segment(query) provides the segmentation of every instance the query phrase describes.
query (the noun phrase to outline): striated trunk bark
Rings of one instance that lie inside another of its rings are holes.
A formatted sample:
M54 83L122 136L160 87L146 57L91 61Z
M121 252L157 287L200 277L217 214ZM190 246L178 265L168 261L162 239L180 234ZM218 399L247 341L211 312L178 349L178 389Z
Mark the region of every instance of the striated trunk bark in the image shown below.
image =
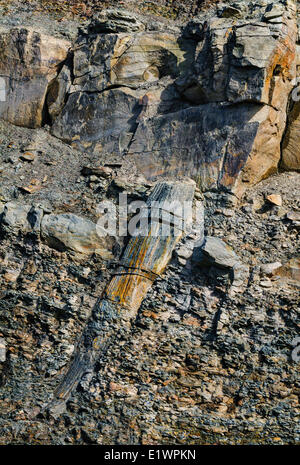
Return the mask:
M69 369L55 393L55 399L66 400L77 385L83 374L92 371L93 365L101 353L102 357L107 350L115 341L120 332L120 320L122 324L121 327L130 328L131 321L135 317L142 302L155 279L163 273L171 258L173 250L184 234L184 210L176 210L171 202L177 202L178 206L193 200L195 188L195 184L192 180L183 182L168 182L158 183L155 187L147 202L147 206L140 215L142 227L138 236L131 238L123 254L119 267L93 310L93 314L84 331L73 360ZM152 217L149 226L145 226ZM148 221L143 223L143 219Z

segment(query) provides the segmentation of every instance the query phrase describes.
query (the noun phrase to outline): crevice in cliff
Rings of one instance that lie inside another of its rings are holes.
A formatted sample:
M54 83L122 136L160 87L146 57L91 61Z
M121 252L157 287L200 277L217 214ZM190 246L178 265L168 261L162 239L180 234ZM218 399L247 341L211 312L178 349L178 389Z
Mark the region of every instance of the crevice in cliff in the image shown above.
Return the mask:
M283 152L286 139L289 133L289 130L291 118L291 114L296 104L296 102L293 96L295 91L298 87L298 83L292 90L289 95L286 108L286 118L285 127L282 136L280 144L280 159L278 163L278 171L283 170L282 166L283 164Z
M70 50L66 59L62 62L61 62L57 68L57 73L55 77L48 85L46 92L42 114L42 122L41 126L43 127L47 125L52 127L53 122L53 118L50 114L49 107L50 103L54 101L58 98L59 86L58 79L61 72L66 65L70 73L70 84L72 84L74 80L73 67L74 55L74 51ZM70 93L66 91L63 101L61 105L61 112L67 103Z
M52 119L49 112L49 109L47 101L49 93L51 92L51 88L53 84L54 86L55 80L53 80L48 86L46 94L42 111L42 118L41 127L50 126L52 125Z
M134 141L135 136L139 126L139 122L137 121L139 116L138 116L136 121L134 131L133 129L132 135L128 143L126 150L124 151L124 155L127 155L130 151L130 149ZM141 110L142 112L142 109Z
M262 100L248 99L243 99L245 100L233 101L234 102L229 101L223 102L226 104L224 105L233 106L241 106L247 104L259 106L262 108L265 106L269 107L276 111L280 111L280 109L276 107L269 103L261 101Z
M80 90L73 92L68 95L70 95L77 92L84 93L89 95L100 94L104 93L108 91L113 90L125 88L130 88L128 89L136 90L137 88L133 86L131 86L124 84L112 84L108 86L101 90Z

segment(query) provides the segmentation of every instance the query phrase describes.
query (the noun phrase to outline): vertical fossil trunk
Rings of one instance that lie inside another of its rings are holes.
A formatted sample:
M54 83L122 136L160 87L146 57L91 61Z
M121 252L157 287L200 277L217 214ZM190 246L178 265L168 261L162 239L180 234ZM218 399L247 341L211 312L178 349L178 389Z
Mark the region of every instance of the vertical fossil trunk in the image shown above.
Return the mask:
M69 369L55 393L56 398L66 400L78 383L83 374L92 370L93 364L99 356L104 355L106 351L116 340L122 329L130 328L131 321L135 317L142 302L155 279L163 273L171 258L173 250L184 234L185 227L184 208L185 202L192 202L194 195L195 185L193 181L183 182L164 182L156 185L147 202L147 206L140 215L140 223L141 227L137 235L131 238L123 254L119 267L93 310L93 314L84 331L73 360Z

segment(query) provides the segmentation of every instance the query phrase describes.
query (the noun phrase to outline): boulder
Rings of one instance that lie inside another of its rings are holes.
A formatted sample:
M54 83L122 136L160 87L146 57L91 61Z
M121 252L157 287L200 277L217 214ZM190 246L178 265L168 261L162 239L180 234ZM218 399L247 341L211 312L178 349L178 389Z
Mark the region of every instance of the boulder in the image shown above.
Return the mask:
M238 257L232 249L225 242L218 238L206 236L203 246L194 250L193 261L197 264L203 266L216 266L222 268L233 268L240 261Z
M45 240L48 245L59 250L71 250L78 253L89 255L95 253L104 259L113 259L113 252L112 252L115 241L113 237L102 237L97 234L96 224L89 220L81 218L73 214L67 213L68 214L48 215L44 216L41 227L41 231L42 239Z
M145 29L145 25L138 19L137 15L123 9L107 9L109 10L104 10L94 18L89 27L89 33L104 33L111 34L109 33L136 32L142 31Z
M144 32L137 34L103 34L86 36L80 36L74 48L74 63L72 71L74 77L71 87L68 80L70 71L64 68L52 87L56 88L56 92L50 92L51 100L49 111L54 121L52 132L55 136L84 149L88 147L94 151L114 152L120 154L127 150L140 119L154 115L160 112L168 111L168 107L175 107L180 98L175 88L167 89L159 84L162 79L173 80L192 65L195 43L168 32ZM65 106L59 111L65 99L63 93L68 91L70 95ZM148 94L143 87L148 84L156 87Z
M239 258L231 248L222 239L207 236L203 244L199 247L194 249L192 260L196 266L207 267L215 267L230 271L232 274L232 282L230 290L230 295L240 292L244 288L249 276L249 267L243 264Z

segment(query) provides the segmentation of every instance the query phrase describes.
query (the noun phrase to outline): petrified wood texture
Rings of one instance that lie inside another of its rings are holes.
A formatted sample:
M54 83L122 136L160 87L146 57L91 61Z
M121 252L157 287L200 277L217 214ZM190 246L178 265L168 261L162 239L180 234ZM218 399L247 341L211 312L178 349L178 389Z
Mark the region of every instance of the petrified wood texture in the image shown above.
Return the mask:
M176 201L181 203L193 201L195 185L191 180L185 182L167 182L157 184L147 202L147 216L155 201L154 216L152 210L152 221L150 226L142 231L141 235L131 238L124 252L121 263L119 268L104 292L102 298L95 306L92 317L86 327L79 344L73 361L69 370L55 394L56 398L65 400L75 387L84 373L92 370L93 364L101 354L103 355L109 346L115 342L119 331L115 329L118 325L114 324L122 320L125 326L130 327L130 322L135 316L146 294L156 277L163 273L172 255L173 250L183 234L183 210L181 216L172 214L172 202ZM165 235L166 219L168 214L171 219L170 224L169 235ZM146 231L148 235L143 235Z

